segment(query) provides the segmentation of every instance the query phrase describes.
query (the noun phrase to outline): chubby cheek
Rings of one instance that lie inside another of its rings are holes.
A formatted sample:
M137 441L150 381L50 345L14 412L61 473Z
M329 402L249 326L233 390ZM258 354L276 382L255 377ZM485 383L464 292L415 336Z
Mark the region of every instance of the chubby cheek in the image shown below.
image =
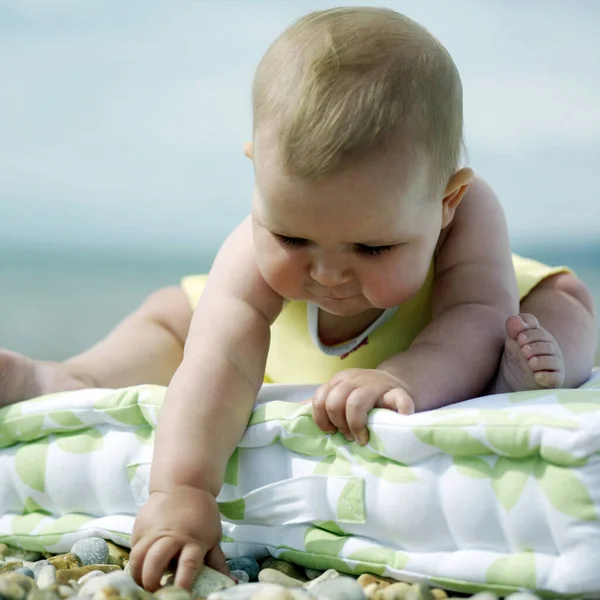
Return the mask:
M303 252L289 251L282 247L274 239L255 239L255 249L257 264L262 276L269 286L281 296L288 299L303 299L303 294L306 268L300 256Z
M424 284L428 271L429 265L411 265L411 268L401 266L382 269L374 269L362 278L363 294L374 307L381 308L389 308L400 305L408 301L418 293Z

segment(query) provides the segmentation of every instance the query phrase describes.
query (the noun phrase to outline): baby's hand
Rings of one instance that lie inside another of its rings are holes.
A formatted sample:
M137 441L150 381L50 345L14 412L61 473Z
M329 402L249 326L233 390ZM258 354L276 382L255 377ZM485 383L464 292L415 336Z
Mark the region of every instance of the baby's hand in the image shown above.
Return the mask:
M154 591L159 587L161 577L173 559L178 558L174 585L189 589L203 563L229 575L224 555L219 545L221 538L220 512L215 497L207 491L191 487L180 486L169 492L153 492L137 516L132 537L132 549L130 557L130 571L135 580L149 591Z
M331 434L338 430L350 441L355 440L362 445L368 443L368 432L366 425L369 411L374 408L387 408L403 414L412 414L414 410L413 400L399 379L382 370L368 369L347 369L337 374L327 383L318 388L312 399L313 417L318 427Z

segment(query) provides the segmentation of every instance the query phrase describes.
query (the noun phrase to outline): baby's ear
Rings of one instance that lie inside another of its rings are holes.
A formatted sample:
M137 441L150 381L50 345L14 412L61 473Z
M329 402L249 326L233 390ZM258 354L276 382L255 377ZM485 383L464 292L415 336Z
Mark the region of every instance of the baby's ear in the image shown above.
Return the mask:
M456 172L452 177L449 182L444 193L444 197L442 201L443 206L442 221L442 229L450 224L454 217L455 212L471 182L474 176L473 170L469 168L465 167Z
M253 142L245 142L243 148L243 152L245 156L252 160L253 160L253 154L254 150L253 146Z

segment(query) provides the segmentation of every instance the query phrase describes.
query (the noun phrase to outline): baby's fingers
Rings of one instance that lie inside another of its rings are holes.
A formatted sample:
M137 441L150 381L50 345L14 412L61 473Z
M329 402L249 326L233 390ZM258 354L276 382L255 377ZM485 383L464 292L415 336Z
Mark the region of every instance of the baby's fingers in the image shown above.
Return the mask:
M225 556L219 544L211 550L205 555L204 563L208 566L228 576L231 576L229 569L227 565Z
M336 427L329 418L326 407L326 400L331 387L329 383L327 383L319 387L316 391L312 399L312 412L315 423L320 429L328 433L335 433Z
M349 396L346 403L346 418L352 436L359 444L364 445L369 441L369 434L366 426L369 412L375 405L379 396L378 391L367 387L362 387L354 390Z
M382 407L388 408L402 414L408 415L415 413L415 408L414 403L410 395L403 388L395 388L388 391L383 397Z
M203 563L204 556L204 552L198 544L191 544L187 543L182 549L177 562L177 569L175 577L175 585L189 590L193 583Z
M148 550L143 560L141 578L142 586L147 590L152 592L159 588L160 584L160 580L172 559L177 556L181 548L180 544L174 537L161 537L154 542Z

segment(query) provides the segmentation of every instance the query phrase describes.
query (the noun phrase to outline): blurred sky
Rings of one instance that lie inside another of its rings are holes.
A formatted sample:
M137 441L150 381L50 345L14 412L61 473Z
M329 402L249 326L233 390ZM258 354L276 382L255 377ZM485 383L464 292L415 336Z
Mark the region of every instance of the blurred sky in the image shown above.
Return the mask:
M505 206L512 235L517 241L592 240L600 226L600 1L494 0L335 2L320 0L174 0L71 0L0 0L0 244L30 243L165 250L213 249L248 210L252 184L252 167L240 150L250 134L250 87L254 69L269 43L295 18L311 10L346 4L383 5L398 9L425 25L447 46L458 66L464 82L466 133L471 165L492 183Z

